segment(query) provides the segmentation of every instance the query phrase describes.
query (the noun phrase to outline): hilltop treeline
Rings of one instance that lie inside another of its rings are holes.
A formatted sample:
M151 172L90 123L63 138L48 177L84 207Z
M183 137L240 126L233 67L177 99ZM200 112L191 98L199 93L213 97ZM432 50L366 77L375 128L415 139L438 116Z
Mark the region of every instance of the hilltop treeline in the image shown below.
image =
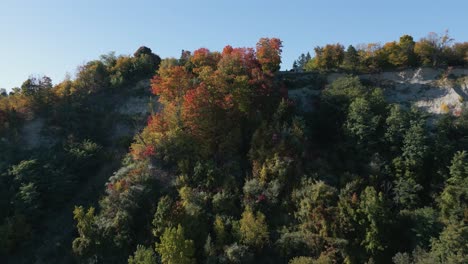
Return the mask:
M383 45L376 43L361 44L356 47L350 45L346 48L340 44L329 44L322 47L319 46L314 49L315 56L311 58L310 53L300 55L298 59L294 62L292 69L295 71L343 71L353 73L373 73L385 70L391 70L425 66L426 67L468 66L468 42L457 43L445 32L444 34L430 33L425 37L416 42L411 35L404 35L400 37L399 41L388 42Z

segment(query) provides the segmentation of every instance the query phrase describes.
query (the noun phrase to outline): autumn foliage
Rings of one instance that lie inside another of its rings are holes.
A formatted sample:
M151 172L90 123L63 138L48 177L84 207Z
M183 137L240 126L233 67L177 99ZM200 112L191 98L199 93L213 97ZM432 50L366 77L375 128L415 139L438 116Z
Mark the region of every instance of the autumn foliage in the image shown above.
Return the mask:
M281 60L282 43L280 39L274 38L268 39L270 38L261 38L257 44L256 49L257 47L257 57L262 66L263 71L273 72L278 71Z
M205 48L198 49L191 53L185 52L183 58L172 64L164 62L158 73L152 80L152 92L159 97L159 101L164 107L164 111L150 119L148 127L143 131L132 148L133 157L142 158L158 153L156 138L160 138L166 133L177 130L181 131L201 145L204 153L211 153L228 152L232 148L231 144L238 144L241 136L239 133L241 125L256 112L267 106L265 98L278 95L273 86L272 73L278 70L281 59L281 40L274 38L262 38L258 43L256 49L248 48L235 48L227 45L222 52L213 52Z

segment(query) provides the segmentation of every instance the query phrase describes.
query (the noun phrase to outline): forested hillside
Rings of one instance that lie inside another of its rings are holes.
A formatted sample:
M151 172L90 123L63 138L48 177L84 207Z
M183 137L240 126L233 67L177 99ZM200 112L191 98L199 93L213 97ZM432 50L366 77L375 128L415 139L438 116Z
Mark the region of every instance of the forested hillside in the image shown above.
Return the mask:
M0 254L7 263L275 263L303 264L317 263L466 263L468 259L468 134L467 81L468 47L467 43L453 43L448 36L429 36L416 42L407 34L397 42L346 50L339 44L316 48L314 57L302 54L291 72L280 72L282 42L275 38L261 38L255 48L226 47L220 52L203 48L190 52L184 50L179 58L162 59L143 46L132 56L106 55L81 67L76 78L52 86L50 78L29 79L18 89L0 98Z
M112 53L102 56L99 60L91 61L79 67L76 79L72 80L68 79L54 86L48 77L32 77L24 82L20 88L13 89L12 93L0 96L0 260L9 263L49 263L56 258L71 262L71 245L74 228L72 213L75 203L96 204L99 197L103 192L102 187L109 176L118 168L120 160L127 151L135 133L145 125L146 119L151 109L157 110L156 101L151 107L150 103L149 80L160 64L160 58L145 47L141 47L133 56L116 56Z

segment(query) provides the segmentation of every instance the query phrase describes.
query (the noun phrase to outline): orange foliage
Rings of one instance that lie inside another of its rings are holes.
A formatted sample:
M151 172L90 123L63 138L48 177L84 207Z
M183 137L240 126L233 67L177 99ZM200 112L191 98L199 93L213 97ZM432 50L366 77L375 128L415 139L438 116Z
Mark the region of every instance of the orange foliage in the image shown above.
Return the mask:
M137 135L136 140L130 147L130 152L134 159L138 160L142 160L157 155L157 139L165 136L165 134L168 130L168 124L164 118L164 116L162 113L158 113L148 118L148 122L146 127L141 133Z
M252 70L259 67L260 65L257 59L256 59L254 50L251 48L233 48L230 46L226 46L223 51L221 59L218 64L218 68L219 72L230 77L237 75L252 75Z
M182 110L182 118L184 122L192 131L192 132L196 132L200 126L200 117L204 114L208 114L209 109L208 111L207 107L210 106L210 98L212 99L205 85L200 85L195 89L188 91L186 95L184 96L184 100Z
M160 102L164 105L163 112L152 117L148 122L148 126L132 146L131 151L135 158L142 159L155 155L164 155L162 149L158 152L158 141L167 136L166 132L181 129L190 136L201 143L207 154L226 150L229 142L236 145L241 120L263 107L267 101L264 97L272 95L273 78L271 73L279 69L281 46L281 41L277 39L262 39L257 46L257 52L251 48L234 48L230 46L226 46L221 53L217 52L212 52L205 48L194 51L192 56L186 58L183 62L184 66L176 66L160 67L159 74L152 79L152 91L155 95L159 95Z
M205 48L201 48L195 51L194 51L193 55L190 60L196 68L198 67L205 66L209 66L213 68L216 68L216 66L221 56L218 52L211 52L207 49Z
M161 68L158 75L154 76L152 80L152 91L155 95L159 95L161 100L165 102L177 101L178 99L182 98L186 91L192 88L191 79L194 77L190 73L186 71L184 67L180 66L174 66L167 68Z
M279 70L281 61L282 43L280 39L276 38L261 38L257 44L256 47L258 61L262 64L262 69L266 72L274 72Z
M167 131L168 129L168 125L165 119L164 118L163 114L159 113L156 113L148 118L147 127L150 130L154 132L160 132Z

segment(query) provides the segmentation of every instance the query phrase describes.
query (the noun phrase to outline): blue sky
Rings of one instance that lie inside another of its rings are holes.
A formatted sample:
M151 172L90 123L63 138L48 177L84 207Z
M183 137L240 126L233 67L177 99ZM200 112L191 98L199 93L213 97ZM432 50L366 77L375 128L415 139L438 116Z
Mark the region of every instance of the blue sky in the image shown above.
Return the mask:
M431 1L413 0L372 1L368 0L356 1L337 0L333 1L311 0L307 1L247 0L228 1L218 0L179 1L175 0L120 1L116 0L0 0L0 87L9 88L18 86L31 75L49 75L55 83L62 81L66 73L74 74L77 67L87 61L98 58L102 54L114 51L118 54L132 54L140 45L146 45L162 57L178 57L182 49L191 50L203 47L220 51L227 44L234 46L254 46L260 37L278 37L284 41L282 69L289 69L296 58L303 52L312 51L315 46L339 42L345 45L372 42L384 42L396 40L403 34L410 34L417 40L432 31L441 33L447 28L456 42L468 41L468 15L468 1L460 0Z

